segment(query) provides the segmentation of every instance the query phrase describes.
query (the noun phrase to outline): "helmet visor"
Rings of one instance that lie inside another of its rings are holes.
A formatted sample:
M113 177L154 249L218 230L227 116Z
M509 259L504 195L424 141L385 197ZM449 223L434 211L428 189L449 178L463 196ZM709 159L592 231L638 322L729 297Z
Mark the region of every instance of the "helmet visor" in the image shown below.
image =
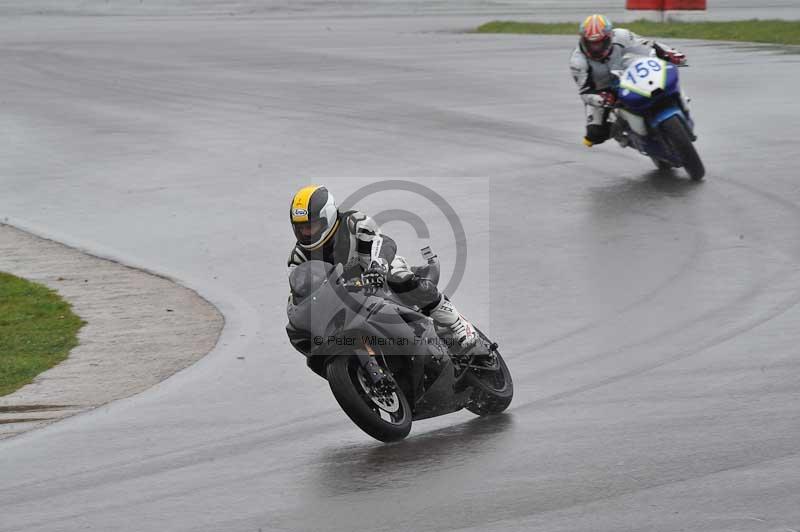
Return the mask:
M601 39L593 41L585 39L583 41L584 49L589 56L593 59L603 59L609 55L612 43L610 36L606 36Z
M326 220L321 219L307 222L293 223L293 230L298 242L304 245L312 245L321 239L321 237L327 228L327 224Z

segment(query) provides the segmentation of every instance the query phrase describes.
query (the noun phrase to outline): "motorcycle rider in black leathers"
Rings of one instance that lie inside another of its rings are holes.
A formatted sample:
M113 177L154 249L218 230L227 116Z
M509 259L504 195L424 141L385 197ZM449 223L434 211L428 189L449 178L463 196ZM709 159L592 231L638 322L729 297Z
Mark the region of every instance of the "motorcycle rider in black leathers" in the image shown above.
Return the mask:
M404 258L396 254L396 243L382 232L374 220L359 211L339 212L333 196L324 186L311 185L302 188L294 195L290 209L290 218L297 241L288 260L289 272L298 265L309 260L319 260L332 264L343 264L345 278L360 277L367 287L379 288L386 282L393 291L408 304L418 306L422 313L432 318L439 332L443 330L463 349L468 349L476 343L477 335L474 328L457 310L429 279L417 275ZM373 248L380 251L377 260L372 258Z

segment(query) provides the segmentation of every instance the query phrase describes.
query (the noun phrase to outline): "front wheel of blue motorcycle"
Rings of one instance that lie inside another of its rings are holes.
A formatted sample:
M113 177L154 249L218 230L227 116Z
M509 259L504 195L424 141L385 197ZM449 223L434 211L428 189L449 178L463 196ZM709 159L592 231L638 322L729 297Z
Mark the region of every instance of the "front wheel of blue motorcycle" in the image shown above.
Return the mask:
M662 123L660 127L669 144L672 148L680 157L684 167L692 180L698 181L702 180L705 174L705 168L695 148L687 126L679 116L675 115Z
M372 384L355 356L340 355L333 358L327 367L327 377L332 393L343 410L358 427L377 440L388 442L401 440L409 434L412 422L412 416L409 404L403 393L399 388L379 390Z

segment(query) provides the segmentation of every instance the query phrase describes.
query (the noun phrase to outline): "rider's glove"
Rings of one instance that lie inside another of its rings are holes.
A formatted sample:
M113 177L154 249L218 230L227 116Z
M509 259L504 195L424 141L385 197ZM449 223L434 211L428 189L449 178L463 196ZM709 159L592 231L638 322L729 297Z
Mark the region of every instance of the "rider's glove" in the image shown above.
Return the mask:
M388 265L384 259L379 259L372 262L365 272L362 275L362 283L368 293L375 293L384 286L384 285L388 271Z
M617 100L616 96L613 92L609 91L604 91L598 94L601 98L601 107L613 107Z
M672 50L664 51L664 59L675 65L681 65L686 64L687 59L685 54Z

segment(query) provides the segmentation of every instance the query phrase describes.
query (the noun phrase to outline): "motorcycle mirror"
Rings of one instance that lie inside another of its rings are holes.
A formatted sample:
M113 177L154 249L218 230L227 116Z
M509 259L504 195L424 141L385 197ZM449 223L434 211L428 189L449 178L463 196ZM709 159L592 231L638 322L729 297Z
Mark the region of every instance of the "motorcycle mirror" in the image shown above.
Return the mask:
M329 278L339 279L343 276L344 268L344 267L341 263L337 263L331 272L329 276Z

